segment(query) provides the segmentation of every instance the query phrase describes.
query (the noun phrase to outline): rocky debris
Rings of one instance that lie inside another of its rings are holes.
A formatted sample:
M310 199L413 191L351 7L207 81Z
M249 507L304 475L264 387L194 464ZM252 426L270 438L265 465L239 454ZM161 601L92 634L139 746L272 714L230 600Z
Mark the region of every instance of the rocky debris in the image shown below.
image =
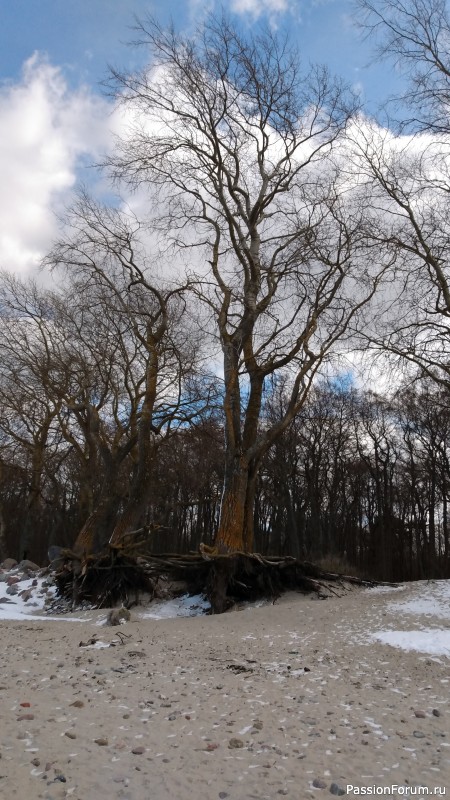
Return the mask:
M441 712L437 709L433 709L432 711L432 715L435 717L439 717L441 716Z
M414 714L416 718L426 718L426 714L424 711L420 710L416 710L415 709Z
M23 570L27 570L33 572L39 571L41 569L40 566L35 563L27 559L23 559L18 565L18 569L19 568Z
M10 558L6 558L0 565L0 569L1 568L6 571L8 571L14 568L18 565L18 562L14 559Z
M231 738L228 744L228 748L231 749L239 749L244 747L244 743L241 739L233 737L234 738Z
M105 624L112 626L117 626L130 621L131 617L130 611L126 608L122 606L122 607L110 610L107 616Z
M327 787L327 782L321 779L315 778L312 782L312 786L315 788L322 789L326 789Z
M5 595L0 598L0 604L10 603L14 606L26 606L23 610L27 612L27 607L31 609L40 608L48 612L48 606L53 602L55 587L52 579L47 578L43 580L45 571L33 562L26 560L18 563L13 559L5 559L0 567L0 582L5 584Z
M346 790L344 789L336 783L332 783L329 788L329 792L334 795L338 796L342 796L346 794Z

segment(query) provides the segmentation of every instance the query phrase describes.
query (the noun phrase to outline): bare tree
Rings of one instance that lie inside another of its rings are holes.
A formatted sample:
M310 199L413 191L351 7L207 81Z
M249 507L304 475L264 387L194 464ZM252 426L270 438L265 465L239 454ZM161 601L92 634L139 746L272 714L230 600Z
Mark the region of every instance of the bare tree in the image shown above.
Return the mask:
M414 374L418 365L433 380L449 384L450 304L449 267L450 263L449 192L448 150L445 141L427 135L396 137L388 132L364 121L356 130L354 140L359 156L354 158L352 169L357 170L361 191L364 183L369 208L367 234L373 244L374 259L378 259L384 248L390 251L395 269L388 289L381 296L378 311L361 329L362 339L380 352L394 356L396 362L411 366Z
M395 137L389 132L363 123L354 139L361 153L360 170L367 180L367 190L373 210L370 234L376 246L388 246L396 259L397 278L382 312L385 323L366 328L365 338L403 362L412 365L414 374L417 365L431 378L448 386L449 377L450 305L449 261L450 253L449 205L450 61L450 18L446 0L357 0L361 22L380 57L389 57L407 75L407 89L401 98L406 129L414 134Z
M406 91L397 99L414 113L405 119L406 124L414 129L425 130L448 134L450 127L450 55L449 51L450 17L446 0L356 0L360 24L365 30L370 41L374 43L378 57L382 59L389 58L404 72L407 82Z
M244 38L225 19L210 18L194 38L187 39L149 19L139 25L139 43L149 47L153 58L150 67L138 74L113 73L113 87L128 116L130 127L108 165L114 176L137 187L147 186L160 205L155 223L178 251L191 247L191 275L195 290L212 319L223 354L226 465L219 529L216 542L219 551L252 550L254 493L261 458L301 408L317 370L346 331L352 316L372 296L376 282L369 261L362 258L365 244L360 227L362 208L349 205L331 160L355 108L354 100L322 67L314 67L306 74L301 71L297 54L287 42L264 30ZM260 415L265 381L273 374L289 367L292 391L283 418L269 427L261 425Z
M75 545L77 552L97 550L108 541L116 545L140 522L148 501L156 455L161 443L178 425L200 416L209 399L210 386L203 381L196 366L200 361L201 345L189 328L185 312L184 289L172 281L158 281L150 270L145 249L139 239L140 224L133 216L100 206L83 193L68 213L66 232L54 246L44 263L52 268L61 267L70 274L75 275L80 289L107 330L107 344L118 358L118 362L110 365L108 375L108 399L102 421L97 405L85 396L74 399L70 411L88 420L89 435L95 439L97 453L102 459L105 478L99 500L80 532ZM126 459L131 460L132 474L129 486L123 491L122 465Z

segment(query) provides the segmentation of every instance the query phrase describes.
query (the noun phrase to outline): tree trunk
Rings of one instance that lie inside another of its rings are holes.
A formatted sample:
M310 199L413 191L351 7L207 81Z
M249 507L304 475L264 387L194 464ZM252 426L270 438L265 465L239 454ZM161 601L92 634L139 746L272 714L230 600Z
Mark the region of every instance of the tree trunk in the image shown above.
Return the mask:
M123 511L114 525L113 532L109 541L110 545L118 545L125 534L136 528L140 521L146 509L150 492L151 480L151 476L149 472L143 470L139 470L139 474L131 486L130 497Z
M94 509L87 519L78 535L72 550L80 557L100 552L109 540L110 536L115 524L118 510L122 499L116 477L105 478L100 497Z
M6 530L6 526L2 503L0 501L0 561L5 560L8 556L7 547Z
M124 534L134 529L139 522L148 502L152 477L152 470L157 450L153 425L153 414L157 393L157 381L159 366L157 343L149 325L147 333L148 360L146 370L146 381L145 392L138 427L138 440L137 444L138 460L136 473L131 485L129 500L124 510L114 527L110 540L110 544L119 544ZM162 336L163 328L160 334Z
M249 467L246 494L245 499L244 518L243 541L243 551L247 553L252 553L254 549L254 536L255 506L255 501L259 464L252 462Z
M249 479L248 465L243 457L239 453L228 460L225 471L224 488L222 498L219 528L216 537L215 545L219 552L246 551L247 542L244 541L244 532L245 524L248 520L247 492ZM253 533L253 524L251 529Z

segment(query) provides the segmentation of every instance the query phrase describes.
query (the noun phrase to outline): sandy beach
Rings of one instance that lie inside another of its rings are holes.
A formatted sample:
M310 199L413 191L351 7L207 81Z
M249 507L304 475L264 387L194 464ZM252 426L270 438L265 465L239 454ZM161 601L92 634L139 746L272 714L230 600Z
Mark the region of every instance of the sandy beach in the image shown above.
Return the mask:
M344 596L323 600L290 593L273 604L233 611L225 615L155 620L142 617L143 609L133 609L131 621L119 628L102 625L105 612L82 611L83 621L3 620L0 662L0 796L5 799L142 800L229 800L320 797L347 792L347 787L404 787L422 785L450 793L449 655L405 650L374 640L374 631L423 630L448 632L450 622L427 612L426 618L394 606L399 599L406 604L416 590L411 583L400 590L374 591L355 589Z

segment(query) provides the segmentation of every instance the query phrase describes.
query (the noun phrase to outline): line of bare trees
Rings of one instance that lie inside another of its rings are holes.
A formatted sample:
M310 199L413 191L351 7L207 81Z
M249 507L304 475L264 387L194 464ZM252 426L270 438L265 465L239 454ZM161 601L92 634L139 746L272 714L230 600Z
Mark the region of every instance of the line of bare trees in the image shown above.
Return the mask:
M299 413L263 460L255 491L254 522L256 551L264 553L286 554L313 560L330 557L372 576L393 580L448 575L450 571L449 488L450 480L450 412L448 392L427 379L400 388L394 398L352 388L338 382L317 385ZM8 412L0 425L2 441L2 470L0 488L2 531L2 555L24 555L43 562L49 544L56 543L70 547L105 499L105 485L110 487L111 462L123 436L127 442L133 433L126 429L132 413L121 394L130 362L115 360L115 384L105 372L103 385L92 371L91 351L98 343L90 341L88 364L73 347L70 362L64 365L66 386L71 379L71 395L62 396L60 380L54 393L47 358L53 344L49 339L34 343L33 364L24 358L25 349L10 360L11 375L22 377L1 401ZM153 552L196 550L201 542L213 543L218 529L224 477L223 419L217 394L211 403L192 398L189 419L179 420L162 438L149 466L150 491L140 495L142 505L138 523L148 525L149 545ZM117 463L117 492L114 498L115 519L122 519L133 497L138 456L137 439ZM285 379L268 386L264 394L263 424L270 427L283 417L289 398ZM121 407L120 422L114 425L109 407ZM45 291L47 316L55 296ZM90 397L90 407L81 407L81 396ZM70 297L71 316L76 316L74 297ZM50 316L55 327L61 308ZM38 292L34 286L34 314ZM101 350L103 364L108 352ZM34 379L31 398L31 368Z
M211 17L189 38L148 18L137 25L137 44L149 49L149 67L134 74L112 71L110 88L123 113L123 134L103 167L119 185L138 192L147 209L140 220L122 206L103 206L81 191L75 200L43 265L56 277L53 290L3 274L0 292L0 550L42 558L49 543L71 545L80 556L120 542L131 531L145 524L152 550L195 549L200 542L213 542L217 552L287 552L304 558L335 554L382 578L448 573L446 400L449 390L449 152L448 79L450 68L447 6L445 0L359 0L360 20L369 37L377 36L382 57L392 57L405 72L407 90L397 101L398 124L384 127L364 116L357 98L322 66L303 69L295 47L269 30L242 33L225 17ZM339 389L340 358L356 350L383 355L383 364L398 369L396 398Z

